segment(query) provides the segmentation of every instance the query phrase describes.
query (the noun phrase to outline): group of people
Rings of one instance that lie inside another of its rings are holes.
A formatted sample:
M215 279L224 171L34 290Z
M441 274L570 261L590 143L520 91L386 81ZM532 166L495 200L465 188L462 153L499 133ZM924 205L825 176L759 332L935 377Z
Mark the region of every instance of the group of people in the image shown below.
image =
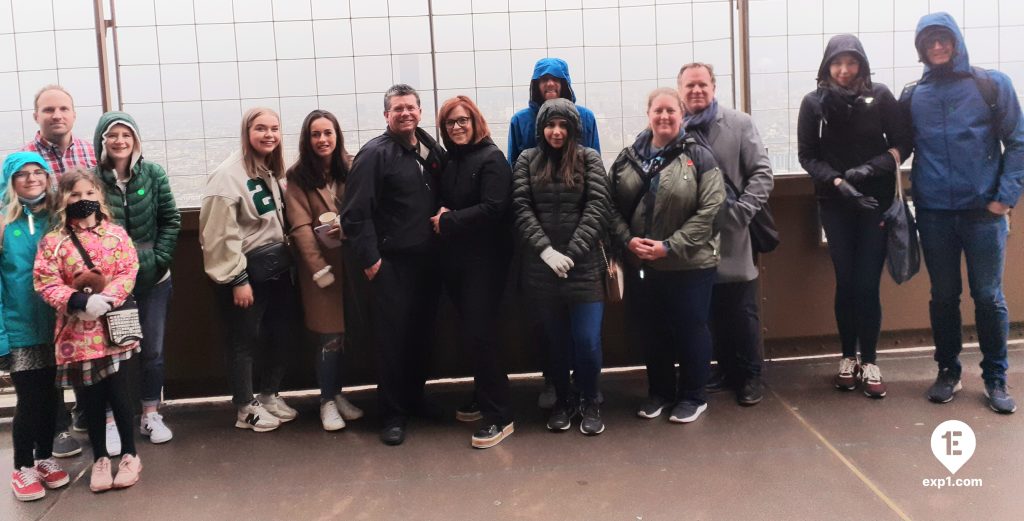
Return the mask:
M558 58L543 58L534 67L529 106L512 117L506 156L491 139L488 123L470 97L446 99L437 115L440 143L421 127L420 94L407 84L393 85L383 96L387 130L349 156L338 119L328 111L313 110L302 123L297 161L286 169L279 116L270 108L250 108L241 119L240 147L210 174L199 214L205 272L213 282L222 319L237 427L266 433L298 415L278 394L300 317L316 343L321 425L332 432L364 414L342 395L338 364L346 342L344 311L354 277L366 277L373 329L382 443L402 444L410 417L443 415L424 395L438 299L445 291L458 311L459 344L472 358L476 386L456 418L483 422L470 441L477 448L493 447L515 431L508 377L501 363L497 334L498 308L511 271L530 308L530 332L542 350L548 430L601 434L601 330L610 266L620 262L625 278L624 302L630 341L643 350L650 388L636 415L687 424L707 410L707 393L731 389L741 405L754 405L764 398L756 259L748 227L767 202L774 183L766 151L750 116L717 104L713 66L695 62L681 67L676 88L657 88L647 96L648 126L604 169L594 113L576 103L567 65ZM39 135L3 164L1 359L12 373L18 400L14 424L14 493L26 501L69 481L52 456L73 455L64 429L60 388L72 386L93 451L92 491L131 486L142 468L133 440L133 408L118 364L138 353L143 363L141 432L157 444L172 438L158 411L163 380L162 340L171 288L169 267L181 222L163 169L142 158L141 133L129 115L113 111L100 118L93 146L72 137L74 102L62 88L48 85L35 98ZM1017 407L1006 390L1008 316L1001 287L1009 211L1024 184L1024 123L1013 87L1004 73L971 69L961 33L950 16L939 12L921 18L915 40L926 73L897 100L886 86L871 81L868 59L857 37L841 34L828 42L815 89L804 98L799 117L799 158L813 181L836 275L835 311L843 352L834 386L880 398L887 394L875 353L882 320L878 289L887 246L882 214L894 198L900 164L913 153L913 192L923 251L932 285L931 314L939 373L927 396L944 404L960 389L960 257L965 254L977 318L986 395L993 410L1010 414ZM141 343L113 344L100 317L131 298L138 302L143 332ZM109 457L122 454L115 478Z

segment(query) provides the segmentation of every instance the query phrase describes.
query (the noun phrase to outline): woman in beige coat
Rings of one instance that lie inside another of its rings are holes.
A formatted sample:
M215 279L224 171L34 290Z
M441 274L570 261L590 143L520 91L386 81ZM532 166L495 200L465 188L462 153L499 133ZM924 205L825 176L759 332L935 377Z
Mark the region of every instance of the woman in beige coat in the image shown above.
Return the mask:
M328 111L314 110L305 119L301 129L298 161L287 171L288 188L285 195L292 242L297 260L299 284L307 328L316 335L319 351L316 362L317 376L321 391L320 417L325 430L333 431L345 428L345 420L353 420L362 416L362 411L346 400L340 391L338 360L344 344L343 279L341 243L336 201L342 196L351 159L345 150L340 126L335 116Z

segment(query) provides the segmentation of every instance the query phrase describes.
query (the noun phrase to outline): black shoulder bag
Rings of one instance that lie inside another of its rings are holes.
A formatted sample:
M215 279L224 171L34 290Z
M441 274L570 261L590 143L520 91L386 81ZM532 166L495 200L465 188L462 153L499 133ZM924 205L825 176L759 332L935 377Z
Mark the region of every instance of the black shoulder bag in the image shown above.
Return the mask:
M120 346L126 346L138 341L143 338L138 306L133 296L130 293L122 305L109 311L101 317L107 327L108 337L111 343ZM70 238L78 251L87 267L91 270L96 268L91 258L79 240L74 230L69 227Z

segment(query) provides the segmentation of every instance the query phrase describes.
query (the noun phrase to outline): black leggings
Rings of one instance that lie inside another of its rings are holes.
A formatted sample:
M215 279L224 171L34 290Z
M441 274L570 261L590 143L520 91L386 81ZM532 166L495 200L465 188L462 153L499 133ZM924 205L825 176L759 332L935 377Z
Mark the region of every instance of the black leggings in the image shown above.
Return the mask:
M112 410L122 446L122 454L136 455L133 433L133 414L127 380L120 370L119 371L92 385L76 387L79 407L83 409L86 419L89 438L93 451L94 461L102 457L108 457L106 446L106 411L108 407Z
M56 367L49 367L41 369L22 371L11 373L11 378L15 388L17 401L12 428L15 469L34 466L33 451L36 460L51 458L52 454L56 417L55 412L59 402L60 391L55 385Z

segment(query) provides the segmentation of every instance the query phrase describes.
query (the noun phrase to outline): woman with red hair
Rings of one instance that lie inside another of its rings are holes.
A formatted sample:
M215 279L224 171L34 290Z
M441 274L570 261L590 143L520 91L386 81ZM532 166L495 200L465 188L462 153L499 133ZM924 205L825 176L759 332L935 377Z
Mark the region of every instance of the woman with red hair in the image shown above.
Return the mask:
M467 96L460 96L444 101L437 118L442 140L449 153L449 161L441 176L440 191L441 208L432 219L435 232L441 237L443 281L460 315L460 345L472 354L474 362L475 396L473 405L461 407L456 417L463 421L485 420L481 429L472 436L472 447L487 448L495 445L513 432L508 376L500 365L496 340L498 306L505 282L511 247L509 212L511 188L511 170L504 155L491 139L488 127L478 107Z

